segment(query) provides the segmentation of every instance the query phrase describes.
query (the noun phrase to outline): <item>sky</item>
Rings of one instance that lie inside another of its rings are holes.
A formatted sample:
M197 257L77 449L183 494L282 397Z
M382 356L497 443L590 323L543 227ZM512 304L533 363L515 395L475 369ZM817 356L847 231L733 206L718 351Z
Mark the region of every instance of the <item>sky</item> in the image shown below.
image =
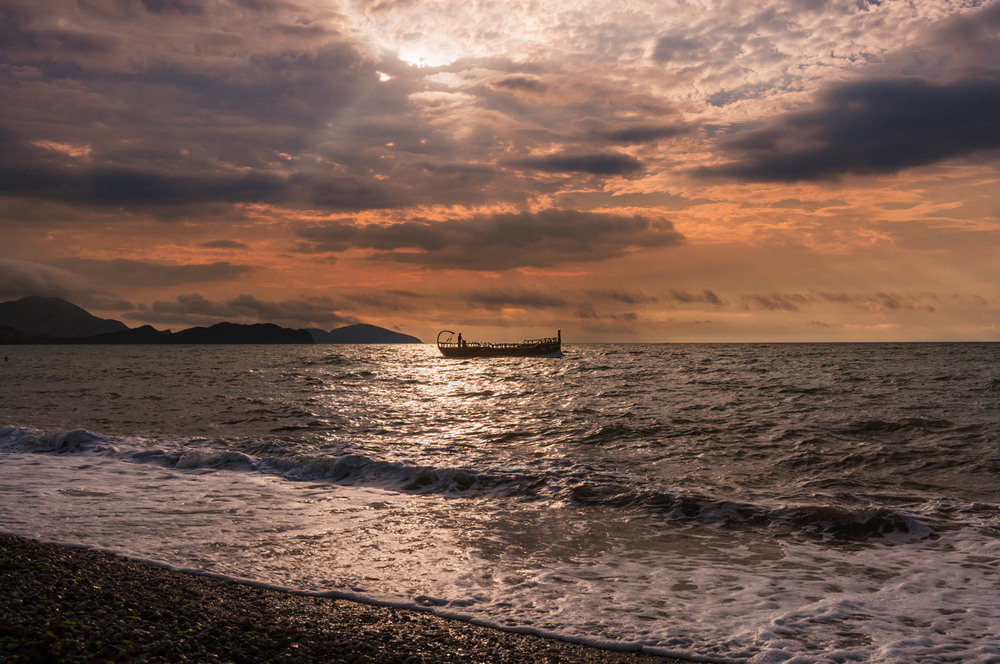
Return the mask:
M440 329L462 331L466 339L507 341L548 336L560 328L568 342L1000 341L1000 3L969 0L511 0L0 0L0 302L33 294L63 297L102 317L173 330L225 321L330 329L362 321L432 340Z

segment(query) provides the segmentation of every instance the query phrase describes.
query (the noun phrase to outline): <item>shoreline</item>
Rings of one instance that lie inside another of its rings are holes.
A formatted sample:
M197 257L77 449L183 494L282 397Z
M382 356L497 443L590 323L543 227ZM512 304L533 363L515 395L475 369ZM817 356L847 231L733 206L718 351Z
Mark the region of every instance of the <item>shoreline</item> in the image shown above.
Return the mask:
M425 612L291 592L170 569L97 550L47 543L19 536L0 534L0 661L22 664L49 662L288 662L433 664L437 663L664 664L683 664L686 660L643 653L606 649L518 632L506 631Z

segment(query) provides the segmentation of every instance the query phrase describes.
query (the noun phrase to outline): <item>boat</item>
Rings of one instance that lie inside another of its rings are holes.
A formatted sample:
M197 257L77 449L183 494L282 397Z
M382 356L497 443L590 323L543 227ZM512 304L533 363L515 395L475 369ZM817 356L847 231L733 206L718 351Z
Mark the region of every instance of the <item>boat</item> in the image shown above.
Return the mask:
M561 330L558 329L556 337L528 340L516 343L474 342L463 339L462 334L448 330L442 330L437 337L437 347L443 356L457 358L518 357L561 357ZM448 335L443 340L442 335Z

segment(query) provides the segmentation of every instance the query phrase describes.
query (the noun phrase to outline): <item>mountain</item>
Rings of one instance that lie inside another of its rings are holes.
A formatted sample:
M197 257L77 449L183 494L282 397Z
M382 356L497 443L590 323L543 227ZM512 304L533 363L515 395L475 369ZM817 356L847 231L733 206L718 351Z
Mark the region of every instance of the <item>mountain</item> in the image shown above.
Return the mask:
M194 327L169 335L168 343L181 344L314 344L312 336L306 330L295 330L268 323L244 325L227 322L222 322L208 327Z
M32 332L27 332L17 329L5 326L0 326L0 345L42 344L60 342L61 338L51 336Z
M418 344L423 342L418 338L369 324L355 324L344 327L333 329L327 332L317 328L309 328L308 331L316 343L339 344Z
M148 324L144 326L86 337L72 339L68 341L63 340L61 343L97 344L160 344L173 343L171 333L157 330Z
M97 318L76 305L56 297L28 296L19 300L0 303L0 344L286 344L343 343L373 344L390 343L423 343L417 338L368 324L358 324L326 331L317 328L295 330L268 323L244 324L221 322L209 327L194 327L174 333L158 330L148 325L130 329L121 321Z
M64 338L35 342L40 343L105 344L310 344L314 343L312 337L306 331L280 327L273 324L237 324L223 321L210 327L194 327L175 333L160 331L148 325L130 329L86 337Z
M120 321L96 317L80 307L60 298L39 296L27 296L19 300L0 303L0 326L14 328L23 332L60 337L86 337L105 333L128 330L127 326Z

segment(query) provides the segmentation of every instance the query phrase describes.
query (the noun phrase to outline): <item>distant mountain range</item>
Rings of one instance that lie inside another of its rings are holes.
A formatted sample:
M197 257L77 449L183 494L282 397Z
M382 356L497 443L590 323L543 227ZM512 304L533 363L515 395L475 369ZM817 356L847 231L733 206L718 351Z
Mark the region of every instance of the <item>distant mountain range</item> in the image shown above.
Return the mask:
M0 303L0 344L313 344L363 344L422 343L420 339L373 325L357 324L326 331L317 328L291 329L268 323L248 324L221 322L209 327L194 327L177 332L161 331L147 325L132 329L120 321L98 318L80 307L60 298L40 296L28 296L19 300Z
M103 319L94 316L82 308L65 300L56 297L28 296L19 300L0 303L0 325L31 333L41 334L53 337L82 337L129 330L125 324L117 320Z

